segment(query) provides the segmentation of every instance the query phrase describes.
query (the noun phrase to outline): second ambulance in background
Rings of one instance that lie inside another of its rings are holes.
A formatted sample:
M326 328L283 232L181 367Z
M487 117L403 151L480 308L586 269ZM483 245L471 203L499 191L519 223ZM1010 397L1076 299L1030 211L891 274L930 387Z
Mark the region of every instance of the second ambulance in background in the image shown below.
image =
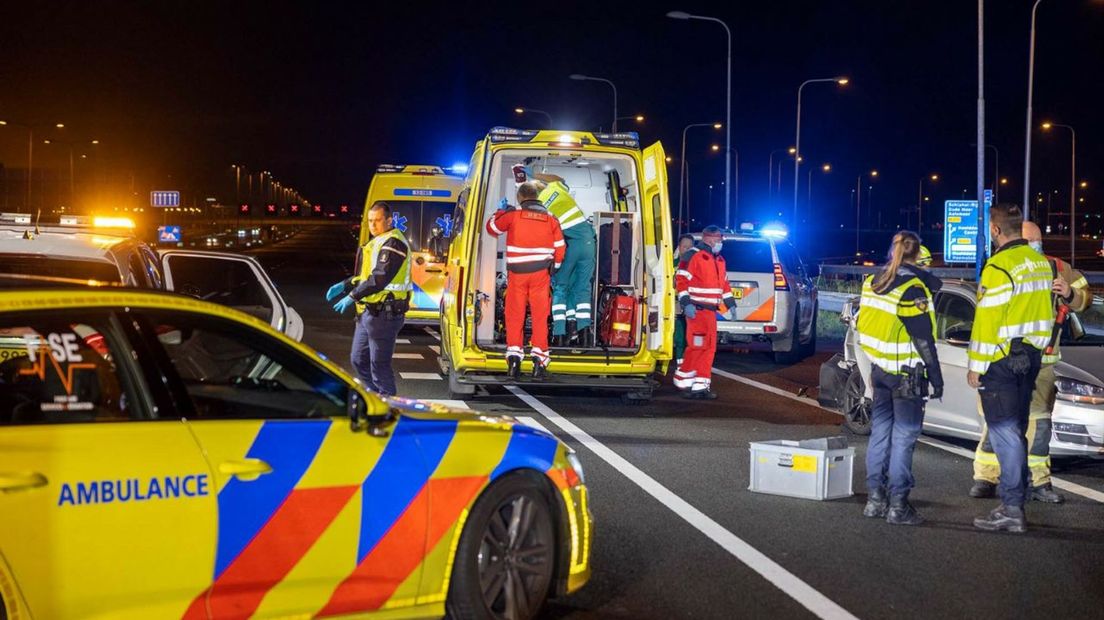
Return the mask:
M406 316L406 324L437 325L440 314L440 303L445 281L445 264L450 238L454 233L453 210L463 179L448 175L440 166L426 165L402 165L384 164L379 166L371 182L365 202L358 246L362 248L369 239L367 217L371 206L377 202L386 202L391 206L394 226L404 234L411 248L411 276L413 287L410 309Z

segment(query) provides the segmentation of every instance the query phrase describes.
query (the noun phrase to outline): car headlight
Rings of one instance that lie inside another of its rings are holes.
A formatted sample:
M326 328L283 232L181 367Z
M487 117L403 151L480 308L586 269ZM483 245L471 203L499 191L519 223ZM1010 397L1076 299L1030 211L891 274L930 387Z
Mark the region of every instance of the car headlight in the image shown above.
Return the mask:
M1068 401L1098 405L1099 404L1104 404L1104 387L1099 386L1076 380L1065 378L1058 378L1056 382L1057 394L1057 398Z
M566 455L567 460L574 470L582 484L586 484L584 470L580 460L574 450L570 448L567 448Z

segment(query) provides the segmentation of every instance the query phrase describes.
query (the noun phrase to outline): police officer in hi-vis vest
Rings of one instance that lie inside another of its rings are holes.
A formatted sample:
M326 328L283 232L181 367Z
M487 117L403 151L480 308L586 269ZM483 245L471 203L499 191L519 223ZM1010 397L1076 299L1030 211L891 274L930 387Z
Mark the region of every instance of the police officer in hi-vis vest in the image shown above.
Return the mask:
M914 233L902 230L893 237L888 262L878 274L867 277L863 284L857 323L859 345L872 363L871 379L873 386L872 425L866 460L868 500L863 512L866 517L885 518L888 523L899 525L919 525L923 520L907 499L915 482L912 473L912 455L923 424L925 400L930 397L942 398L943 380L934 342L935 325L932 293L942 282L917 265L921 255L920 238Z
M354 305L358 316L352 344L351 361L358 377L367 388L384 395L393 395L397 392L391 363L397 336L404 323L412 288L410 269L409 245L401 232L393 227L391 207L386 203L377 201L371 208L368 215L368 226L372 237L358 252L355 275L331 286L326 295L328 302L340 297L333 309L341 314Z
M1024 508L1029 480L1026 433L1031 398L1040 369L1042 353L1049 341L1055 317L1051 296L1053 276L1047 258L1033 250L1021 236L1022 212L1017 205L998 204L990 207L990 233L998 248L983 267L978 290L978 300L968 352L968 384L978 390L981 411L988 428L988 438L1000 468L998 489L1002 504L987 515L974 520L975 527L988 531L1005 530L1018 533L1026 531Z

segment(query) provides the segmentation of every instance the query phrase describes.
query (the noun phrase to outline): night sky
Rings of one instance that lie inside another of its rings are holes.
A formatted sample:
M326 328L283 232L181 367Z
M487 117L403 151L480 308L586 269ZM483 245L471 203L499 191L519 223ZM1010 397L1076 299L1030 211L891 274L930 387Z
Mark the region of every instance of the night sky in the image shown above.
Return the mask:
M431 3L124 3L8 3L0 28L0 118L28 123L65 122L67 140L98 138L96 173L116 185L134 183L137 190L176 189L233 200L232 162L270 171L317 202L359 204L377 163L466 163L474 143L493 125L536 126L541 117L517 117L512 108L521 105L551 111L558 128L610 128L611 90L601 83L568 81L573 72L605 77L618 84L620 115L645 114L644 125L622 120L622 129L637 128L645 145L659 139L676 158L683 125L724 119L725 33L715 24L667 19L665 11L680 10L723 18L733 30L733 142L740 154L740 218L779 219L766 200L768 154L793 143L796 88L803 79L847 75L850 85L818 84L805 88L802 149L814 171L813 217L824 227L854 226L850 192L860 172L879 169L872 202L887 226L916 201L917 179L934 171L943 177L931 193L934 202L973 193L976 86L976 2L909 2L611 3ZM1079 178L1090 181L1083 207L1097 213L1104 207L1104 124L1099 120L1104 62L1104 2L1045 0L1039 10L1035 96L1036 125L1046 118L1077 128ZM987 141L999 148L1003 198L1021 200L1030 1L989 1L986 25ZM1069 134L1035 132L1033 190L1059 190L1054 206L1068 202ZM692 130L688 149L694 213L706 220L707 185L723 180L723 154L709 153L709 144L723 144L723 132ZM0 159L9 169L25 167L26 133L0 126ZM68 167L68 151L36 146L36 166ZM786 169L780 206L792 204L792 168ZM718 189L713 198L714 220L723 203ZM818 168L827 161L834 167L827 177Z

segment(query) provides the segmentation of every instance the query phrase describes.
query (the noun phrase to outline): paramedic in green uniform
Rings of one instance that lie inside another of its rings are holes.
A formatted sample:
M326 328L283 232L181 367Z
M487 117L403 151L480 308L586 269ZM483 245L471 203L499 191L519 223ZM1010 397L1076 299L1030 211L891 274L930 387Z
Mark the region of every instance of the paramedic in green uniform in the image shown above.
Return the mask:
M562 177L548 173L534 172L530 166L525 166L526 177L540 182L542 189L537 198L559 222L566 244L566 255L561 267L555 274L552 281L553 291L552 301L553 337L561 337L567 335L572 339L575 331L582 332L591 325L593 318L592 302L593 290L593 280L596 268L596 238L594 229L570 193L570 189ZM574 322L574 330L568 335L571 322Z

